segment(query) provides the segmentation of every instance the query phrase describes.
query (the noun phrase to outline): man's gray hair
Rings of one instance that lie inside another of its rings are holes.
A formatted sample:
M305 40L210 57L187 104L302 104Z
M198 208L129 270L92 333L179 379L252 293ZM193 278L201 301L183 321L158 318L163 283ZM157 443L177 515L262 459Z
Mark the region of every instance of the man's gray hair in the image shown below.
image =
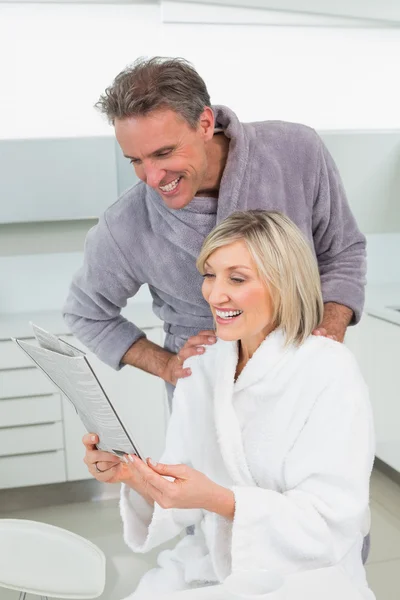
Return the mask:
M210 107L211 103L207 88L203 80L189 62L182 58L151 57L153 58L140 58L117 75L111 86L107 88L95 106L101 112L106 115L110 123L114 124L115 119L122 119L134 116L145 116L158 109L171 109L182 117L192 128L196 128L201 114L206 106Z

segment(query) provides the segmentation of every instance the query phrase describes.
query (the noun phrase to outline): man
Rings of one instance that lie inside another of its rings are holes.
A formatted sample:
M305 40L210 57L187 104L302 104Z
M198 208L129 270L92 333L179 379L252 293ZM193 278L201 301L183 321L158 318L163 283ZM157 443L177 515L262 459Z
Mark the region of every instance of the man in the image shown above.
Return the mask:
M231 110L222 106L212 107L205 83L185 60L154 58L139 61L119 74L96 105L114 126L118 142L141 182L129 190L107 210L87 236L84 265L74 278L64 312L69 327L82 342L105 362L117 369L124 365L132 365L161 377L166 381L170 396L178 378L191 375L181 364L189 356L205 350L200 345L213 343L212 331L213 323L208 307L201 294L202 279L194 264L204 239L217 223L234 211L250 209L274 209L285 213L297 224L313 245L319 264L325 308L320 334L343 341L347 326L359 320L364 302L365 241L349 208L336 166L321 140L313 130L301 125L276 121L242 124ZM120 315L121 309L145 282L149 285L156 313L164 322L166 340L164 349L148 341L140 329Z

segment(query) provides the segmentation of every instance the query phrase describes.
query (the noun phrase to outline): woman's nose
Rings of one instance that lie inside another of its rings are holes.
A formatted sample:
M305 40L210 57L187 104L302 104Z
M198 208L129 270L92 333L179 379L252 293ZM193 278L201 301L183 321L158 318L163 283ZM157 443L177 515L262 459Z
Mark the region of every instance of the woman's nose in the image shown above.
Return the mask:
M209 297L208 302L214 306L220 306L225 303L229 300L229 295L228 295L224 285L214 282Z

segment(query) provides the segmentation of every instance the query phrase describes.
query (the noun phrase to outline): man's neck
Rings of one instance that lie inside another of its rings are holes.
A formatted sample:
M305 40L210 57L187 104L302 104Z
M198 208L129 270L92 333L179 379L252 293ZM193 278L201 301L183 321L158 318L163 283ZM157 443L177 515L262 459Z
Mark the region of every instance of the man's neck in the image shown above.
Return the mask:
M207 156L208 168L206 180L199 190L197 191L196 196L201 197L218 197L219 193L220 184L227 160L229 149L229 139L222 133L214 135L207 148Z

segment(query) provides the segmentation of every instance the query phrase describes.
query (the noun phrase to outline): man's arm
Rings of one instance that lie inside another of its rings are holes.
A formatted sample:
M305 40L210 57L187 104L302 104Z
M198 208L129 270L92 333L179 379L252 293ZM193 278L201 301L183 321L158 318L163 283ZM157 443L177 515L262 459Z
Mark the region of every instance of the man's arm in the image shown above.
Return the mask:
M104 215L99 221L98 225L90 230L85 241L85 252L83 265L73 278L66 303L63 310L65 320L71 330L82 343L103 361L115 369L119 369L122 357L134 343L145 336L143 331L120 314L128 299L136 294L143 282L139 281L110 232Z
M323 143L319 139L319 168L317 177L312 221L314 245L318 261L325 311L321 328L326 329L328 334L334 335L342 341L347 327L350 323L357 323L361 317L363 307L366 269L366 243L364 235L360 232L354 217L350 209L338 170L332 158Z
M344 341L346 330L353 318L353 311L346 306L330 302L324 304L324 313L323 320L319 328L312 332L316 335L322 335L331 337L337 341L342 342Z
M146 339L140 339L132 345L123 357L121 363L133 366L160 377L175 386L178 379L187 377L191 375L191 368L183 368L183 364L187 358L206 352L205 346L214 344L216 341L215 333L210 330L200 331L196 336L190 337L185 344L177 354L172 353L162 348Z
M81 342L104 362L114 368L119 369L124 365L131 365L157 376L174 385L178 379L189 376L191 372L189 368L183 368L184 361L190 356L204 352L204 347L217 341L212 331L202 332L190 338L178 354L174 354L147 340L144 331L120 315L121 308L125 306L128 299L136 294L141 284L109 230L105 217L101 217L98 225L91 230L86 238L84 264L73 279L63 313L69 328Z
M123 356L121 362L122 364L136 367L144 371L159 377L175 385L176 381L173 380L172 372L173 364L176 361L179 365L179 360L176 355L162 348L156 344L150 341L145 338L141 338L133 344Z

